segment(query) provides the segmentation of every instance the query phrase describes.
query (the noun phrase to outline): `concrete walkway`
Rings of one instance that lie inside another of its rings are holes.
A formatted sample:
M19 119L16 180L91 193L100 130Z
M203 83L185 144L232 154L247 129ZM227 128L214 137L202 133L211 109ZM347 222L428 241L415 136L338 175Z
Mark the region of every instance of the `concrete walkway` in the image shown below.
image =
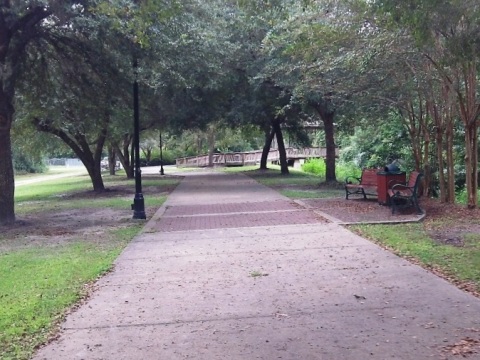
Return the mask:
M480 337L480 300L459 290L436 276L395 256L336 224L330 223L311 210L305 209L245 176L211 172L189 173L164 205L117 260L115 271L101 279L91 299L68 317L58 340L40 350L35 359L289 359L353 359L456 359L453 353L470 344L474 349ZM472 354L469 359L480 359L480 354Z

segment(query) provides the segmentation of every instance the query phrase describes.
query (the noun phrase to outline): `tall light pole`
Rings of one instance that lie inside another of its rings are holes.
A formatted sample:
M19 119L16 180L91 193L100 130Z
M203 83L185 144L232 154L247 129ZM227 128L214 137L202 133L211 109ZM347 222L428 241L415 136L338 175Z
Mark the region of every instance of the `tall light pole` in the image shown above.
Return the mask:
M163 150L162 137L162 133L160 130L159 136L160 154L160 175L164 175L163 160Z
M139 135L140 131L139 118L139 100L138 89L137 72L138 64L136 55L134 55L133 64L134 76L135 76L133 85L134 127L134 137L133 141L134 151L134 158L135 162L134 164L135 186L135 193L134 202L131 207L134 212L133 215L133 219L146 219L145 209L144 202L144 198L142 192L141 174L140 163L140 156Z

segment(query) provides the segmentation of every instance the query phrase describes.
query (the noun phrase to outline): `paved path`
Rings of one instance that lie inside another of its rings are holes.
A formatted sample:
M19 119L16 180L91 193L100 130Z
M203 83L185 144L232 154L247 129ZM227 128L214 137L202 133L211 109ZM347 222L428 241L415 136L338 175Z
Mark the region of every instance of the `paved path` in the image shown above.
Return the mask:
M188 174L165 204L145 227L145 231L132 242L117 260L115 271L101 279L90 300L67 318L59 339L38 352L36 359L267 359L334 359L349 360L378 359L454 359L449 347L458 344L474 344L480 337L480 300L461 291L434 275L395 256L336 224L330 223L311 210L306 210L275 192L242 175L206 172ZM470 359L480 359L480 354L475 354Z

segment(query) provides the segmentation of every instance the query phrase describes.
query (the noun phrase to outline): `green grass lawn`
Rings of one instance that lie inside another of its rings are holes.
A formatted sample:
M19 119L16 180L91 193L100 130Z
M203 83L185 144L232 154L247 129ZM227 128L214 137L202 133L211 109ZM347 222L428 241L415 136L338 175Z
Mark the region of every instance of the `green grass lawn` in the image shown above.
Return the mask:
M99 246L78 242L71 244L53 247L35 247L4 254L0 256L0 330L0 337L1 359L28 359L37 345L46 341L56 326L63 318L65 310L84 296L87 291L86 285L92 282L111 268L112 263L130 239L139 231L140 227L136 225L128 230L107 246Z
M88 293L89 285L111 269L113 262L128 243L143 228L143 222L132 220L120 222L118 228L111 228L98 238L88 239L79 236L64 242L50 242L42 244L42 235L31 246L9 247L8 244L23 238L21 226L15 233L15 239L2 234L0 238L0 359L29 359L37 346L45 342L56 330L68 309ZM113 192L105 196L92 196L90 191L92 187L88 176L76 175L71 177L56 179L45 179L38 183L20 186L16 190L16 212L22 216L68 209L93 208L106 208L129 209L134 195L125 196L123 189L116 197L115 188L129 186L134 191L134 182L123 177L104 175L105 185ZM175 187L179 180L174 178L148 178L143 182L144 188L155 187L156 191L145 198L145 207L159 208L165 200L167 192ZM35 235L28 233L29 238Z

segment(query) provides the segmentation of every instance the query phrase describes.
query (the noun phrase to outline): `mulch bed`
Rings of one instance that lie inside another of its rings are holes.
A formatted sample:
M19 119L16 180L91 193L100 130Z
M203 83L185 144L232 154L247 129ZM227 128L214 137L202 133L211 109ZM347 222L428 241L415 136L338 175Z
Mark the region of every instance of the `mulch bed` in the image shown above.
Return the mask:
M346 200L343 198L327 198L323 199L305 199L301 201L315 209L323 212L343 222L348 223L388 222L417 221L419 217L414 208L408 208L397 212L393 215L390 207L378 204L377 199L352 199Z
M413 207L402 209L394 215L392 215L390 206L379 205L376 198L365 199L361 198L352 198L348 200L339 197L337 198L313 199L301 199L302 202L315 209L334 217L343 222L352 223L392 221L414 221L418 219L418 215ZM464 228L476 233L480 232L480 209L468 209L466 206L457 204L442 204L437 199L425 198L421 198L420 203L420 207L424 210L426 215L424 221L428 230L435 231L444 231L443 225L447 224L456 228ZM441 218L441 223L435 222Z

